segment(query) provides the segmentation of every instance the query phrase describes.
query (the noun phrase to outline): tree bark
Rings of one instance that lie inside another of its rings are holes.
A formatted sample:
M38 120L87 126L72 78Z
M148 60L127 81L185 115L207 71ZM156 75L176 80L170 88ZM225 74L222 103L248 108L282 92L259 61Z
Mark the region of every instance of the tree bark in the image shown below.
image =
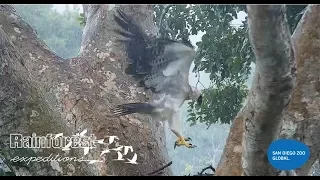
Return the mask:
M271 174L274 170L269 164L267 158L267 150L271 142L276 139L280 131L282 111L288 103L293 84L291 72L290 63L294 61L294 55L291 43L291 36L285 13L285 6L276 5L274 6L248 6L248 14L249 36L250 40L256 59L256 70L251 91L249 96L247 109L251 116L245 118L245 126L243 146L244 150L242 157L242 166L244 170L244 174L249 176L258 175L258 176Z
M28 165L24 163L10 163L15 175L137 175L142 175L155 170L168 162L168 157L165 145L164 130L160 123L152 122L149 118L138 115L134 115L118 118L113 117L110 108L114 105L127 102L145 101L150 96L142 89L137 87L132 79L123 73L126 57L124 51L124 46L116 41L120 37L112 31L117 28L113 20L115 9L114 5L84 5L86 22L79 56L71 59L63 59L52 53L42 40L38 38L36 32L25 22L21 18L12 6L0 5L0 126L0 155L8 161L18 155L35 154L35 156L47 156L51 154L65 156L75 156L80 158L83 154L83 149L72 149L63 154L62 149L10 149L8 144L10 134L17 133L28 136L35 132L37 136L45 136L51 133L62 133L66 136L75 134L87 129L87 135L93 134L99 139L104 139L108 142L107 136L119 136L119 145L132 146L134 150L123 157L131 159L135 152L138 156L137 165L111 160L117 158L117 153L113 151L102 158L104 162L89 164L85 162L56 162L46 163L32 162ZM157 33L152 17L152 7L147 5L141 6L120 6L122 11L129 14L152 34ZM98 146L96 149L92 149L86 157L90 159L99 159L103 147ZM170 169L164 169L164 175L171 175ZM113 144L108 147L113 149Z
M290 64L294 59L289 28L285 13L285 6L275 5L263 5L259 6L253 5L247 5L248 16L249 34L250 40L256 59L256 73L255 71L252 87L249 93L247 102L243 109L239 114L233 127L231 133L243 131L243 135L237 134L238 138L236 138L237 143L233 145L231 141L234 141L230 134L226 146L230 145L234 148L229 148L224 150L229 151L224 153L222 159L227 158L226 154L230 154L237 147L242 150L238 151L234 162L221 161L220 166L224 166L229 167L227 172L233 171L232 175L261 176L266 175L275 174L275 170L269 164L267 158L267 149L271 142L276 139L279 134L281 125L281 118L282 112L288 103L293 83ZM225 169L221 169L217 174L224 174ZM240 146L240 141L243 144ZM222 163L228 163L227 165Z
M308 161L300 168L296 170L297 174L301 176L307 176L312 166L319 157L320 147L320 120L319 122L320 114L320 60L320 24L319 20L320 16L320 5L309 5L306 10L293 35L292 39L296 56L296 64L297 68L296 75L296 82L292 97L287 110L284 114L282 129L280 136L282 138L286 138L295 139L304 143L310 148L310 156Z
M215 175L220 176L239 176L241 175L243 171L241 163L242 153L243 153L242 142L244 131L244 112L241 110L233 122L231 129L228 136L226 146L225 144L224 150L217 168L216 167L216 171Z
M320 5L309 5L306 10L291 38L295 56L294 60L291 64L292 69L291 73L294 78L294 86L289 103L283 113L282 120L281 130L279 134L279 138L286 138L295 139L304 143L310 148L310 157L307 163L300 168L296 169L297 176L304 176L310 174L310 170L313 164L319 159L320 143L318 138L320 134L319 109L320 105L319 88L320 65L318 60L320 55L320 46L319 42L320 36L320 23L317 22L320 17ZM230 133L225 150L220 163L217 169L217 175L224 175L224 173L228 173L232 170L238 173L234 173L230 175L241 175L242 170L242 166L239 166L242 160L241 156L243 149L237 154L232 152L234 147L242 142L244 136L239 134L232 139L231 137L234 132L241 132L242 127L244 132L244 124L238 122L244 121L244 118L238 119L236 118ZM224 161L230 156L234 156L238 157L229 161ZM288 177L295 172L283 172ZM276 175L273 171L269 171L267 175ZM269 163L265 161L265 166L268 166ZM218 168L220 167L227 167L226 169ZM231 149L226 147L233 146ZM239 116L243 114L241 111ZM236 141L236 145L233 145Z

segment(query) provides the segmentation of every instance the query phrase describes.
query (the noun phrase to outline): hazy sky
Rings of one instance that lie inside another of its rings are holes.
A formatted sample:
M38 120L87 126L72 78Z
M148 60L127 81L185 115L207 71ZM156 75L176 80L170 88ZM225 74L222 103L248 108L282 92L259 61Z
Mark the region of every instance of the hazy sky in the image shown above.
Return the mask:
M236 25L241 25L247 15L245 12L242 11L237 14L238 15L238 19L235 19L230 23ZM203 73L205 72L200 72L200 81L206 88L208 87L210 83L209 74ZM68 5L70 10L74 9L73 8L73 4L57 4L53 4L53 8L57 10L58 12L62 13L65 9L67 5ZM201 38L204 33L205 32L198 32L198 34L196 35L191 35L190 38L191 43L196 47L196 43L202 40L201 39ZM196 74L191 72L194 67L194 64L192 64L190 69L190 73L189 77L190 85L195 86L198 80L199 79L195 77ZM80 9L81 13L83 11L82 4L77 4ZM203 87L202 86L198 84L198 88L203 89Z
M74 4L53 4L53 8L57 10L58 12L62 13L65 9L67 5L68 5L71 11ZM81 12L83 11L82 4L75 4L80 8Z

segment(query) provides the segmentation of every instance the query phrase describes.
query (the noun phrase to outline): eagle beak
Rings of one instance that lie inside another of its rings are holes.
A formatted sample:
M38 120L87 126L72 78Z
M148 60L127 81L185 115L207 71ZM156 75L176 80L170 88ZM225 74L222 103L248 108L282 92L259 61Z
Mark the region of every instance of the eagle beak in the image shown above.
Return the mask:
M174 146L174 150L176 148L177 144L177 142L175 142Z
M201 106L202 102L202 98L203 100L202 95L200 95L197 100L198 107L199 106Z

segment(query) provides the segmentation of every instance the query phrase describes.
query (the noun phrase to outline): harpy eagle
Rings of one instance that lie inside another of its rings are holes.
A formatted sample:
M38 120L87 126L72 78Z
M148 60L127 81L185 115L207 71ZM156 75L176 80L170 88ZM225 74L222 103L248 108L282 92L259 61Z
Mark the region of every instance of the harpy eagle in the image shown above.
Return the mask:
M113 109L115 115L120 116L136 113L147 114L151 115L153 121L168 121L171 131L179 138L175 143L174 147L183 145L189 148L195 147L192 144L187 142L191 140L190 138L184 138L182 135L180 125L180 108L186 100L190 100L197 101L198 105L202 103L202 98L201 91L198 89L189 85L189 71L191 64L196 57L196 53L192 45L189 40L185 40L177 41L166 38L158 37L151 37L146 34L139 25L135 23L125 14L121 11L117 10L119 16L114 15L114 19L123 30L127 32L115 30L119 34L127 38L126 40L120 40L126 44L126 49L128 56L129 64L125 71L127 75L132 75L135 79L139 81L139 85L148 89L151 89L153 93L162 95L160 99L145 103L134 103L122 104Z

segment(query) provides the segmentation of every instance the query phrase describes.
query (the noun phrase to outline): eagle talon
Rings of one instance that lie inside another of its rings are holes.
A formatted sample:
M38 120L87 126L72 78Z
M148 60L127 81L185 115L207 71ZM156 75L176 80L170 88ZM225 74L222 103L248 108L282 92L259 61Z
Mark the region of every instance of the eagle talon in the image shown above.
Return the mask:
M191 143L187 145L186 146L186 147L191 148L195 148L196 146L191 144Z
M187 141L191 141L191 138L190 137L186 138L182 137L179 137L177 141L176 141L174 145L174 149L178 146L182 146L183 145L187 147L188 148L192 148L197 147L195 146L190 143L185 142Z

